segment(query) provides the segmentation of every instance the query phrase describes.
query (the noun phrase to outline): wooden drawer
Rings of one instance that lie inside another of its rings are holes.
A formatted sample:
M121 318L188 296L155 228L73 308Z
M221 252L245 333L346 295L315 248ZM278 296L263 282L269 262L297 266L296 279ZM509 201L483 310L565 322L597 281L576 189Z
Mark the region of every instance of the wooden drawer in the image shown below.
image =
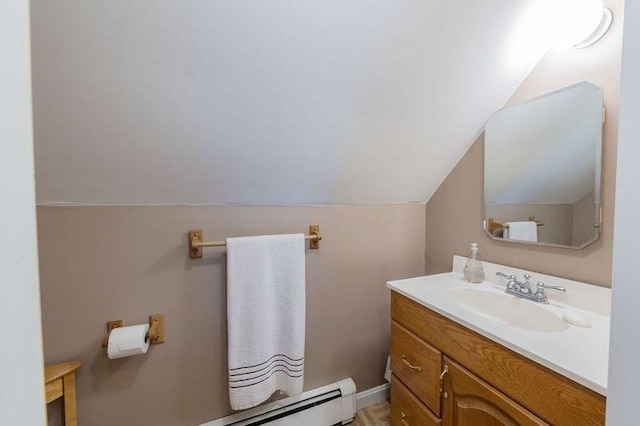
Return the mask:
M442 355L440 351L423 341L396 322L392 320L391 333L391 369L398 379L412 391L436 416L440 416L441 402L440 381L439 377L441 373L442 361Z
M392 318L423 339L508 396L524 405L527 409L549 423L557 425L605 425L605 397L510 350L446 318L395 292L392 292L391 303Z
M402 384L394 374L392 374L391 383L391 416L390 420L391 426L440 426L442 422L421 403L411 392L407 387Z
M443 411L444 425L449 426L463 426L467 425L480 426L509 425L532 426L550 426L526 409L456 363L445 357L445 362L448 372L445 378L445 395Z

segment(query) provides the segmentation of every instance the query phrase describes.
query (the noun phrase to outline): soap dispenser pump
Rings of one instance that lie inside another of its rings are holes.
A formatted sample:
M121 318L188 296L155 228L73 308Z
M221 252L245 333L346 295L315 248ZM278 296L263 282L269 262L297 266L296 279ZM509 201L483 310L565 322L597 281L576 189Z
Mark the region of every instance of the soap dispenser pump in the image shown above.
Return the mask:
M479 249L477 243L472 243L470 247L470 251L469 256L465 264L464 271L464 277L465 281L472 283L482 283L484 279L484 270L481 262L478 256Z

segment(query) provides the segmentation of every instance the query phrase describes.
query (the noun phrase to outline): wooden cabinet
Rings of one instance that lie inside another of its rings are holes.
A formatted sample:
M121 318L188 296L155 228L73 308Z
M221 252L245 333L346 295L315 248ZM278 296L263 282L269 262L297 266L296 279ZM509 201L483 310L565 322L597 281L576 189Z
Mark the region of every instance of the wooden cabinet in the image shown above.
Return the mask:
M397 293L392 291L391 310L392 319L391 338L391 367L393 375L391 385L392 425L422 424L429 425L433 423L408 423L407 417L416 418L420 412L416 407L423 409L445 426L544 425L572 426L605 425L605 397L518 354L448 319Z

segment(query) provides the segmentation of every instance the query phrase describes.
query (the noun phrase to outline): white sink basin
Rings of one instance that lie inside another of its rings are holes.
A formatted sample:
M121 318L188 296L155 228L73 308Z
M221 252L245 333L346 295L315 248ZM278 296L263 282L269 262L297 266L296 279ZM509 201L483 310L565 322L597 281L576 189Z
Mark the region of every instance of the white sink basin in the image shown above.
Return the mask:
M569 324L556 314L530 302L511 295L496 293L480 289L464 288L457 288L446 291L446 296L455 304L467 310L483 317L499 323L519 328L541 332L559 332L569 329Z

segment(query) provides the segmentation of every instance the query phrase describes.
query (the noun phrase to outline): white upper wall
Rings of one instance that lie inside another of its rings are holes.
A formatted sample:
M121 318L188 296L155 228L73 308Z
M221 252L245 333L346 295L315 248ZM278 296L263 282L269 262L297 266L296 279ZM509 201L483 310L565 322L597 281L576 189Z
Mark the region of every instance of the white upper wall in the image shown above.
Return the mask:
M533 18L536 1L486 0L429 1L353 0L293 1L289 0L101 1L32 1L32 26L37 190L39 203L137 204L176 203L241 203L245 204L374 203L425 202L461 157L490 114L503 105L547 49L532 34L540 34L540 22Z

